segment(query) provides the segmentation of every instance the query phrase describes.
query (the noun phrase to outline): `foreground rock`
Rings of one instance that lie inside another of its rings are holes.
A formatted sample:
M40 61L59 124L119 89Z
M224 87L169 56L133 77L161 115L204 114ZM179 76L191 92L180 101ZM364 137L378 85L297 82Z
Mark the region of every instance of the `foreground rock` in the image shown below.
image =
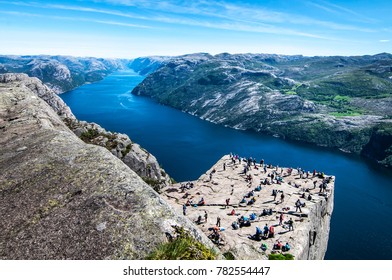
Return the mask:
M105 148L85 143L69 130L58 115L44 100L39 97L32 84L40 87L40 82L36 79L31 79L24 75L0 76L0 130L1 136L0 171L0 259L143 259L174 232L173 225L186 228L191 235L212 249L213 245L202 232L185 218L180 216L149 186L133 171ZM63 112L68 117L72 117L71 112Z
M146 150L136 143L132 142L130 138L125 134L118 133L114 133L107 131L97 124L77 120L73 118L64 119L66 125L79 137L86 143L92 144L104 147L121 160L141 177L146 182L154 188L154 190L158 191L163 187L171 184L171 179L162 167L161 168L156 158Z
M216 225L218 216L221 220L220 227L225 228L220 233L222 239L219 243L220 250L225 253L229 252L237 259L267 259L269 254L282 252L279 250L275 250L273 245L280 240L285 245L287 241L292 248L286 253L294 254L295 259L323 259L327 248L331 215L333 210L334 188L334 177L330 177L331 181L326 185L326 190L321 192L319 187L324 179L312 174L306 178L300 178L300 170L293 169L290 176L288 168L272 167L266 168L267 174L257 162L257 170L252 163L249 173L253 179L252 183L246 182L243 170L246 165L245 161L233 163L230 156L224 156L209 170L197 180L192 183L193 187L185 188L183 192L180 186L186 183L181 183L165 188L163 196L167 198L168 202L181 211L184 204L189 200L192 205L187 207L187 217L196 222L201 215L200 229L207 235L213 234L212 228ZM283 177L283 183L268 185L261 184L261 191L254 191L255 204L240 203L244 196L259 186L266 178L271 179L268 175L276 172ZM252 240L248 238L256 234L256 226L263 230L266 224L275 228L275 236L261 241ZM252 221L250 227L242 227L236 230L232 228L232 223L242 216L249 217L251 213L256 213L256 219ZM306 205L300 211L296 209L295 204L298 199ZM294 222L294 231L289 231L288 222L291 217ZM264 210L272 209L272 215L259 216ZM279 218L281 213L285 214L283 224L279 226ZM275 200L271 194L274 189L280 191ZM195 206L203 197L206 204L202 206ZM264 252L260 247L264 242L268 249ZM284 201L281 202L281 190L284 194ZM226 206L226 199L230 199L229 206ZM206 210L209 219L204 220ZM236 215L230 215L234 208ZM304 193L306 198L301 198ZM311 194L311 200L307 199ZM225 170L222 168L225 163Z

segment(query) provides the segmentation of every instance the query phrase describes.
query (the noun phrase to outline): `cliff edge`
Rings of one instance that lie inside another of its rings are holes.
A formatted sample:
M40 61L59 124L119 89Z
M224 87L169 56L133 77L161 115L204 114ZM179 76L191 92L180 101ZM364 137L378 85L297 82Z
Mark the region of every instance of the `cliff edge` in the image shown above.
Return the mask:
M1 147L0 160L0 243L0 259L143 259L175 232L173 226L182 227L189 231L194 238L211 248L215 247L201 231L185 218L179 215L149 186L133 171L105 148L87 144L80 139L65 125L60 116L70 118L74 118L72 114L57 97L37 79L21 74L0 75L0 143ZM51 108L57 105L59 114ZM47 104L52 102L51 107Z
M168 202L179 209L186 205L186 215L198 224L200 229L213 240L224 254L230 255L236 259L265 259L282 254L289 254L299 260L318 260L323 259L327 249L331 217L333 209L334 191L334 176L325 176L322 172L308 173L301 169L283 168L262 163L256 163L251 160L231 157L227 154L196 181L180 183L163 189L163 195ZM287 252L274 246L280 241L284 247L288 242L290 248ZM274 235L269 232L265 233L265 226L269 230L273 227ZM294 223L290 229L290 218ZM257 226L262 232L257 234ZM297 209L297 202L301 203Z

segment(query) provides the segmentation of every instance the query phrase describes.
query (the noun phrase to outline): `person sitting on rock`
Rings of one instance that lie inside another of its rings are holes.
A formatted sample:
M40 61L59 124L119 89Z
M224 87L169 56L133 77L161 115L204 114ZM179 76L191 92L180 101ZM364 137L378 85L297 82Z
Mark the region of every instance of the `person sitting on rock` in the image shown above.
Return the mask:
M205 201L203 197L202 197L198 203L199 206L201 206L205 205Z
M244 196L240 203L247 203L247 200L245 198L245 196Z
M235 209L233 208L230 214L230 215L234 216L236 213L235 214Z
M254 240L259 241L261 240L262 236L262 230L258 227L256 225L256 232L254 236L253 237Z
M197 221L196 222L197 224L201 224L202 217L203 216L199 215Z
M274 248L276 250L281 250L283 246L282 242L281 244L281 241L278 240L274 245L273 249Z
M238 225L237 221L234 221L232 224L232 228L235 230L239 229L239 223Z
M286 252L290 250L291 248L291 247L288 242L286 242L285 246L282 247L282 251Z
M256 200L253 196L251 199L247 204L249 205L253 205L255 202Z

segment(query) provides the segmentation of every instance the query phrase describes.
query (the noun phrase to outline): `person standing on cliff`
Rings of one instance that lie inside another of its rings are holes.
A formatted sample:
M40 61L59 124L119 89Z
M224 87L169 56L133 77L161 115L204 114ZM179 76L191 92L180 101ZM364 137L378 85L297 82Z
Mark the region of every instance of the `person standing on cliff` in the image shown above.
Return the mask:
M184 217L186 214L186 210L187 208L185 204L183 206L183 213Z
M226 163L223 163L223 171L227 170L226 169Z
M296 210L297 213L299 208L299 210L302 214L302 212L301 208L302 202L301 204L300 199L298 199L295 204Z
M207 223L208 217L207 211L206 210L204 211L205 213L204 212L205 223Z
M218 227L222 226L221 225L220 221L221 223L221 219L218 215L217 220L216 226Z
M279 203L283 203L284 201L284 197L285 197L283 192L282 190L281 198L281 202Z
M289 231L294 231L294 227L293 226L294 222L291 217L290 220L288 222L289 227Z
M283 223L284 218L284 214L282 213L281 212L279 219L279 225L282 225Z

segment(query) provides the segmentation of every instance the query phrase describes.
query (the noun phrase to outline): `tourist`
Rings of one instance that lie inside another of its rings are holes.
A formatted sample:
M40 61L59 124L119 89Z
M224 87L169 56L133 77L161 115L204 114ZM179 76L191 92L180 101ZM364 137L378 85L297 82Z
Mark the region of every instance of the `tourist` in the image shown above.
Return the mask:
M281 202L279 203L283 203L284 202L284 198L285 196L282 190L281 198Z
M187 208L185 204L183 206L183 214L185 217L186 213Z
M203 211L206 213L204 213L205 223L207 223L208 217L207 211Z
M222 226L221 225L221 219L218 215L216 225L218 227Z
M268 238L274 238L274 227L272 224L269 228L269 234Z
M300 201L300 199L298 199L295 204L296 210L296 212L298 212L298 208L302 214L301 206L302 204Z
M201 206L205 205L205 201L203 197L202 197L198 203L199 206Z
M236 213L235 214L235 209L233 208L230 214L230 215L234 216Z
M286 242L285 246L282 247L282 251L286 252L290 250L291 248L288 242Z
M226 169L226 163L223 163L223 171L227 170Z
M267 224L266 224L264 228L264 237L267 238L268 238L269 234L269 228Z
M282 212L279 217L279 225L282 225L283 223L284 218L284 214Z
M294 225L293 227L294 222L291 217L290 220L288 222L289 227L289 231L294 231Z
M273 248L276 250L281 250L283 246L283 243L282 245L281 241L278 240L277 243L275 243Z
M230 198L227 198L226 201L226 207L228 207L230 202Z

